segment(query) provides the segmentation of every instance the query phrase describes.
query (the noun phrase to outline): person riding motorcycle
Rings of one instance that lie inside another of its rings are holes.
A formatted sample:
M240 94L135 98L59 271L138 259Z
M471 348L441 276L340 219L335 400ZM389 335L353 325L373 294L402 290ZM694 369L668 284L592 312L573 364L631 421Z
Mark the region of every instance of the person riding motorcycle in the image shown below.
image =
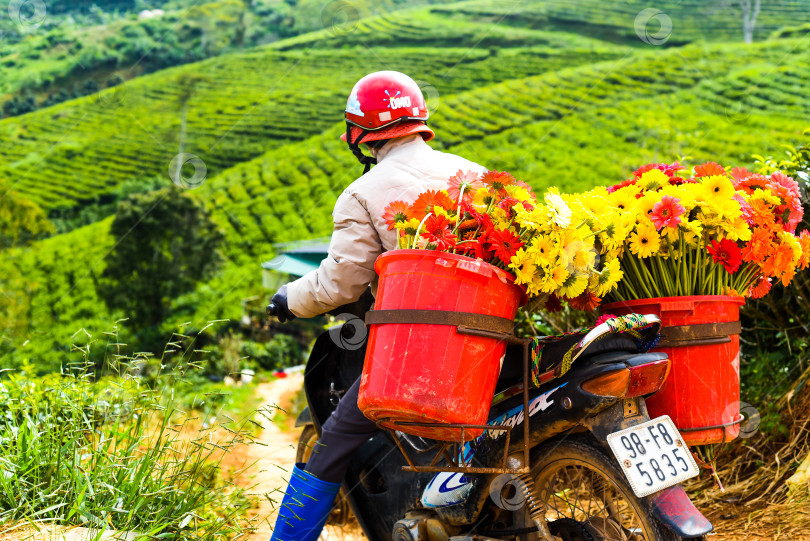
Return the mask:
M333 212L334 229L327 256L316 270L280 288L270 301L277 306L279 320L283 322L297 317L313 317L358 300L371 284L373 291L376 285L375 261L383 252L397 247L397 231L388 227L384 217L385 207L394 200L412 200L423 191L446 189L449 178L459 171L486 172L482 166L458 156L433 150L427 143L435 134L426 124L429 114L425 100L418 84L405 74L393 71L379 71L363 77L353 87L345 109L346 131L341 137L365 168L364 174L343 191L336 202ZM295 465L279 514L271 541L309 541L319 538L354 452L379 430L376 424L363 415L357 405L359 378L344 395L335 411L324 424L319 438L307 463ZM364 154L360 145L364 145L372 156Z

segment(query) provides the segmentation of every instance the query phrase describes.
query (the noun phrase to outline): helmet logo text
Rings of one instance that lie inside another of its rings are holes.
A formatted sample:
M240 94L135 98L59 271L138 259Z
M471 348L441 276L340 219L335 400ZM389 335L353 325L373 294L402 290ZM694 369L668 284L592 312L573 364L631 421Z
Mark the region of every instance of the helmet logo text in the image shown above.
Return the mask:
M388 97L383 100L388 102L388 109L396 109L408 107L411 107L411 100L410 96L404 96L400 97L401 91L397 91L393 97L390 93L387 89L385 92Z

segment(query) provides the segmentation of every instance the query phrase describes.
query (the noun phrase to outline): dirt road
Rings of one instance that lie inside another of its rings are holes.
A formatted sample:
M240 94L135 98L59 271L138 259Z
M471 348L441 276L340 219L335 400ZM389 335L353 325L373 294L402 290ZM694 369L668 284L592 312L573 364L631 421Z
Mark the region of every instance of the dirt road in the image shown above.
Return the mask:
M255 475L251 481L255 486L251 490L259 499L260 504L253 514L257 523L257 531L248 539L267 541L270 537L280 503L283 497L289 477L295 462L297 442L301 431L281 422L274 422L266 417L273 417L272 412L267 415L257 415L256 420L262 424L262 430L257 439L262 445L244 445L234 450L234 455L227 461L234 466L254 464ZM257 394L265 411L274 412L278 406L288 411L293 399L303 385L303 375L295 374L288 377L257 385ZM366 537L357 529L344 530L328 525L319 540L324 541L367 541Z

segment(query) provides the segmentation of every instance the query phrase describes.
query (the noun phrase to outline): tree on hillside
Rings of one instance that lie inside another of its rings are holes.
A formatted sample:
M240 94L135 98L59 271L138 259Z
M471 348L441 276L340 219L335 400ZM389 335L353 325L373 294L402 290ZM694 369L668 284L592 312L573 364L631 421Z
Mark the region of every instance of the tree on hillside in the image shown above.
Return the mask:
M0 249L3 249L27 243L55 231L53 226L42 209L34 202L13 192L11 188L0 182Z
M212 275L221 260L219 250L223 236L201 203L173 186L144 194L133 194L119 204L111 231L117 240L114 248L106 258L106 267L98 286L98 292L111 310L122 310L132 319L134 328L143 329L160 324L170 313L172 299L192 289L196 283Z
M757 18L760 13L762 0L721 0L719 7L722 8L735 6L739 8L741 13L743 26L743 35L745 43L753 43L753 35Z

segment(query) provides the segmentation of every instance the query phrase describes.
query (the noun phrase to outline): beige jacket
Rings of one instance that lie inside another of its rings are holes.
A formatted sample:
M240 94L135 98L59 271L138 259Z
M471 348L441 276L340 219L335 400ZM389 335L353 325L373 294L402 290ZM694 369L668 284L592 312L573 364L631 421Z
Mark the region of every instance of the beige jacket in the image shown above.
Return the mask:
M482 173L486 170L477 164L457 156L432 150L419 134L389 141L377 154L378 164L344 190L337 200L333 213L334 228L328 254L318 268L288 285L288 307L297 317L313 317L358 299L370 284L376 286L374 263L380 254L397 247L397 231L388 229L383 217L385 207L392 201L401 200L412 203L420 193L429 189L446 189L449 178L460 170Z

